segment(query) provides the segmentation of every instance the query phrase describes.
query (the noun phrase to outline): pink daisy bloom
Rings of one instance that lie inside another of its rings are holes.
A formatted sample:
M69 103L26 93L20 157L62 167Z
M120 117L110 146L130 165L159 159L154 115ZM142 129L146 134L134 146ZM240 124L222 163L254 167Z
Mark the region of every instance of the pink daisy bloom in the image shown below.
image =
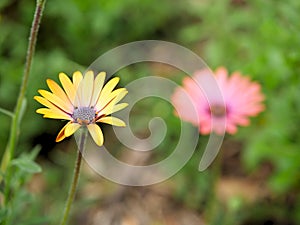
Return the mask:
M264 96L261 92L261 87L259 83L251 81L249 77L243 76L238 72L234 72L229 78L226 68L220 67L215 72L216 81L223 96L223 100L212 97L209 103L205 94L201 88L206 84L204 80L211 72L207 70L196 71L193 76L193 78L189 77L184 78L183 83L183 88L177 88L172 97L172 101L177 112L176 114L183 120L189 122L198 127L201 134L208 134L212 132L219 134L226 132L233 134L237 132L237 126L248 126L250 123L249 117L256 116L266 108L263 103ZM190 113L192 106L195 110L197 115ZM213 89L209 96L213 96Z

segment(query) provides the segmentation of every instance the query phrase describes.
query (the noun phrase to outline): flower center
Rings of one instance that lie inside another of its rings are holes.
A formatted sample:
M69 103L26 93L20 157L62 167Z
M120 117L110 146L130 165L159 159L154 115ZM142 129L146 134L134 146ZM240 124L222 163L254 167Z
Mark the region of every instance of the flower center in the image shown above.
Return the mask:
M74 120L80 124L89 124L93 122L94 122L96 111L91 107L81 107L79 108L75 108L72 116Z
M220 118L220 117L224 117L226 114L226 109L224 105L218 104L214 104L212 105L211 106L210 111L213 116Z

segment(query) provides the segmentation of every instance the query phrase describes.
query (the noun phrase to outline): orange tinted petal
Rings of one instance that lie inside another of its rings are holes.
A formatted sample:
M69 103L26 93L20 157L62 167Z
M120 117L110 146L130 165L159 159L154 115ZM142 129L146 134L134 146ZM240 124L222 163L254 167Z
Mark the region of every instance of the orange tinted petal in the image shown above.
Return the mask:
M60 142L61 141L66 137L64 133L65 133L66 126L67 127L70 123L71 122L68 123L61 129L56 138L56 142Z

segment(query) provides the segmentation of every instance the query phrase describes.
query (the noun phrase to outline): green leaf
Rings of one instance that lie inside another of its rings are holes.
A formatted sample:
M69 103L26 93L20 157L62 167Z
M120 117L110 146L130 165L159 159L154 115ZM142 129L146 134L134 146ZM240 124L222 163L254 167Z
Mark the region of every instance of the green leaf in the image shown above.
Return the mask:
M32 160L34 160L37 156L39 153L41 149L41 145L36 145L30 152L27 157Z
M24 157L22 158L15 159L12 161L12 165L14 165L18 167L20 169L26 172L31 173L38 173L42 171L41 167L35 162L32 160L26 157Z

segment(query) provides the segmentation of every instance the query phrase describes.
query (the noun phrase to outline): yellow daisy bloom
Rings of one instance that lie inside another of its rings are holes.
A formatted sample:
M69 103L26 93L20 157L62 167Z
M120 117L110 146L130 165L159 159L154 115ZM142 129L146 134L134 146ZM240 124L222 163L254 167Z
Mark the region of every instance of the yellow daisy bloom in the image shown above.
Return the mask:
M95 123L105 123L117 126L125 126L125 122L120 119L110 115L124 108L129 104L119 102L128 92L125 88L121 88L114 90L119 81L118 77L113 78L104 85L106 73L102 72L95 76L92 70L85 73L84 78L81 72L77 71L73 73L72 81L65 73L59 73L59 79L62 85L62 89L55 81L47 78L47 84L51 92L44 90L37 90L41 96L35 96L34 99L43 105L48 108L41 108L36 110L37 113L42 114L44 118L70 120L61 130L56 138L56 142L62 141L66 137L68 137L75 133L81 126L86 126L93 139L98 146L102 146L104 141L103 134L100 127Z

